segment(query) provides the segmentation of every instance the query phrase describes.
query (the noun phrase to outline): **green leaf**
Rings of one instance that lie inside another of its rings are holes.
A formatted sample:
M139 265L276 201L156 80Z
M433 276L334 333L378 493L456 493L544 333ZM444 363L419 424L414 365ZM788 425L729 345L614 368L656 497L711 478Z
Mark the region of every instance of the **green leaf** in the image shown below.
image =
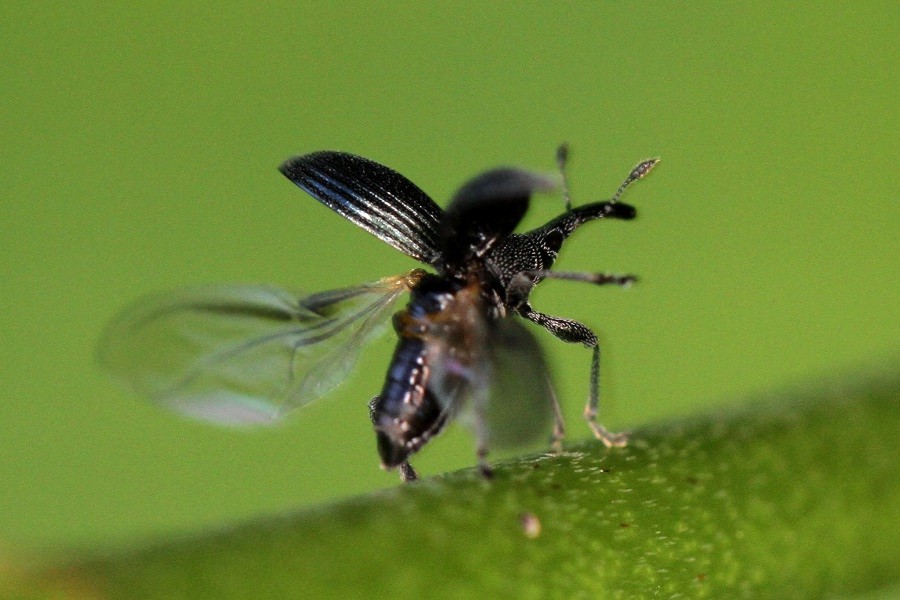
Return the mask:
M495 480L485 482L473 471L455 473L322 507L186 537L66 561L65 567L42 568L27 575L0 577L9 597L28 589L34 598L289 598L423 597L604 598L805 598L875 592L900 580L900 381L893 377L879 383L870 382L766 399L743 409L639 429L627 448L609 450L592 441L575 444L559 455L531 455L497 465Z

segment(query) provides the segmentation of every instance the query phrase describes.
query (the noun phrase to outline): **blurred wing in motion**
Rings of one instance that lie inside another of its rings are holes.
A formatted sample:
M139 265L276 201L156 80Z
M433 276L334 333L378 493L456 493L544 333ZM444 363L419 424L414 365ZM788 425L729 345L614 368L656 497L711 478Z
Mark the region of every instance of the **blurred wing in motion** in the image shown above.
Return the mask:
M134 306L107 327L98 352L102 366L129 388L163 406L192 417L227 425L267 424L278 420L285 412L315 400L338 385L353 366L364 343L387 318L396 300L414 284L419 271L359 286L300 297L274 287L241 285L199 287L145 300Z
M553 419L552 394L549 369L538 341L524 325L513 317L502 319L494 325L494 330L489 343L490 361L492 374L484 409L488 441L491 448L503 449L525 445L550 434Z
M442 255L449 268L463 269L471 261L483 256L495 243L512 233L527 211L532 193L553 191L557 186L556 178L544 174L511 167L502 167L485 172L468 181L460 188L446 209L440 228L442 239Z
M483 435L490 449L517 448L550 433L553 416L549 370L538 342L523 324L510 317L491 321L483 311L479 298L468 297L465 291L457 295L455 305L437 316L431 332L424 337L429 349L427 363L431 369L429 388L451 418L461 412L461 420L475 429L476 436Z
M347 153L331 151L322 151L289 159L280 166L280 171L295 184L322 203L378 238L419 261L436 266L440 261L439 223L443 217L443 211L429 196L404 176L385 166L370 160Z

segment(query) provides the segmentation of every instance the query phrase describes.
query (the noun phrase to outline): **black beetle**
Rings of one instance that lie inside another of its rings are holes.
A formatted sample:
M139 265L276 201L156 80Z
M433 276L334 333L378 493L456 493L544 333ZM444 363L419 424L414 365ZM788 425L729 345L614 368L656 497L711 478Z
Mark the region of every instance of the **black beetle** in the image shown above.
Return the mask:
M554 445L559 447L564 433L562 417L538 343L515 316L537 323L565 342L579 342L592 349L589 397L584 414L595 436L608 446L625 445L626 436L609 432L597 422L600 349L596 335L581 323L536 312L528 301L532 288L543 279L552 278L625 286L636 280L634 276L549 271L565 239L584 223L601 218L634 219L636 209L618 200L628 186L649 172L659 159L639 162L609 200L572 208L565 179L566 146L556 152L567 210L544 226L523 234L512 233L527 211L532 193L557 188L557 178L508 166L490 170L463 184L444 211L410 180L381 164L344 152L322 151L290 159L279 167L285 176L317 200L390 245L436 270L433 274L421 269L359 286L307 295L288 292L276 287L235 285L193 288L144 300L109 325L100 347L100 360L112 374L155 402L188 415L225 424L275 423L287 410L307 404L335 387L351 368L364 342L387 318L400 295L410 292L409 304L392 318L399 340L381 393L369 403L383 468L397 469L406 482L418 478L408 459L462 411L467 411L476 436L479 467L485 476L492 474L486 459L489 446L508 447L528 441L553 426Z

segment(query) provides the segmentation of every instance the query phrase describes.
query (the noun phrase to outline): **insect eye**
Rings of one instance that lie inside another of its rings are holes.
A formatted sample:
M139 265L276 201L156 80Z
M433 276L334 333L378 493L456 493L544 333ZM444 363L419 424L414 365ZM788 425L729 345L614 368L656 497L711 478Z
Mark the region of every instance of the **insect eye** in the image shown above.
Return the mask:
M556 230L550 230L544 238L544 243L548 249L554 253L558 253L564 240L564 237L560 231Z

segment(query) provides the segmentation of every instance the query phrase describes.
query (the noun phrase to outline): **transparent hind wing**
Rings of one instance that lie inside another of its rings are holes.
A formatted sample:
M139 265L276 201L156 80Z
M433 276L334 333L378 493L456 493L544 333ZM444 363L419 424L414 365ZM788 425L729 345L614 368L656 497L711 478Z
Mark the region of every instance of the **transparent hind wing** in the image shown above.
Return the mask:
M338 385L357 361L362 345L383 325L397 299L415 283L417 272L360 286L301 296L273 287L236 285L199 287L147 299L133 306L108 327L100 343L99 358L102 366L130 389L160 405L192 417L227 425L273 424L287 411L310 403Z

